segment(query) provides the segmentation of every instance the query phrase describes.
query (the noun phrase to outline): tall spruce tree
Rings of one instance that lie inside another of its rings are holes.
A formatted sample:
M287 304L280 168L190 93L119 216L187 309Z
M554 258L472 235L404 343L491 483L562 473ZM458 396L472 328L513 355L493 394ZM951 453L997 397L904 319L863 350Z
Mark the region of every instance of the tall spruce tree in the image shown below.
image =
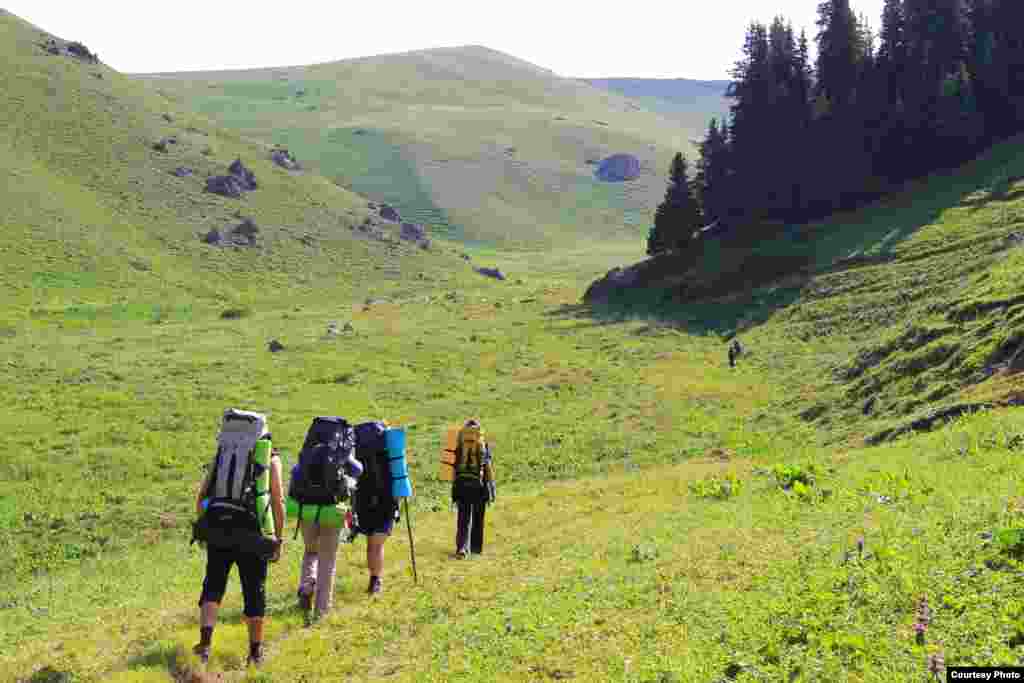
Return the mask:
M732 176L730 187L733 196L729 208L728 221L757 221L763 218L770 204L769 193L765 180L772 171L771 142L774 121L771 112L776 98L776 88L771 70L769 41L767 27L755 22L749 26L743 49L743 58L737 62L733 70L733 79L727 93L734 101L730 108L730 153Z
M703 220L709 223L718 222L725 224L728 214L728 199L730 195L727 125L724 121L720 128L717 119L712 118L707 132L704 138L699 144L699 156L696 164L697 172L693 185L694 195L702 211Z
M862 39L856 18L850 6L849 0L825 0L819 4L817 25L820 30L817 37L818 53L817 63L818 93L826 98L832 111L839 110L852 101L857 83L857 78L860 68Z
M669 174L669 185L663 201L657 208L652 229L648 238L647 253L651 255L667 252L681 252L691 243L693 233L701 226L701 216L687 177L687 162L682 153L677 153L671 163Z

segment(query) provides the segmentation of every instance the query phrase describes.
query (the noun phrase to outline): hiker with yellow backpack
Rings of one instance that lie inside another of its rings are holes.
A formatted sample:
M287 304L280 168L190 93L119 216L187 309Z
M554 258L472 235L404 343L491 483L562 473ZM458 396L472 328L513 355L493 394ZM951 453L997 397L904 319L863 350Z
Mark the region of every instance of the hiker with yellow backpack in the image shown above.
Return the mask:
M452 480L452 499L458 509L456 539L456 557L463 560L471 553L478 555L482 553L484 537L484 521L486 506L494 502L496 495L490 448L486 441L479 419L470 419L460 428L450 429L445 451L442 455L442 478Z

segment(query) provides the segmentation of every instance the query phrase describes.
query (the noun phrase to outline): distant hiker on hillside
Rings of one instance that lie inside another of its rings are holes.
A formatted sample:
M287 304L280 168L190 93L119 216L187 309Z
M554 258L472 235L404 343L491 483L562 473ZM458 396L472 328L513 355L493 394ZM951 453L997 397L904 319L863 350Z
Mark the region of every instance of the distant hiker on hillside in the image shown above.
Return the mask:
M383 552L384 545L399 517L398 499L393 496L392 481L385 435L388 426L382 421L371 421L356 426L356 457L363 466L363 474L359 480L355 496L356 532L366 535L367 541L366 555L369 578L367 593L374 596L382 591Z
M734 338L728 348L728 356L730 367L735 367L735 362L742 352L742 347L737 339Z
M290 506L297 508L297 521L296 536L301 527L304 543L304 549L297 592L299 608L308 613L313 607L315 595L316 616L322 618L328 614L332 606L339 544L357 480L363 470L355 457L355 431L342 417L316 417L309 429L297 463L293 469L288 492Z
M269 562L278 562L282 549L282 534L285 517L280 459L272 451L271 435L267 429L265 415L230 409L224 415L217 451L209 472L200 485L195 504L198 520L193 527L193 539L207 545L207 566L200 599L200 642L193 650L203 663L208 662L217 613L224 595L231 566L237 563L243 592L244 612L248 626L250 647L247 663L258 666L263 660L262 640L266 602L265 587Z
M452 487L452 498L458 508L456 542L456 558L465 559L471 553L482 554L484 535L484 518L486 505L495 501L495 487L490 450L478 419L470 419L465 422L456 439L454 463L454 479Z

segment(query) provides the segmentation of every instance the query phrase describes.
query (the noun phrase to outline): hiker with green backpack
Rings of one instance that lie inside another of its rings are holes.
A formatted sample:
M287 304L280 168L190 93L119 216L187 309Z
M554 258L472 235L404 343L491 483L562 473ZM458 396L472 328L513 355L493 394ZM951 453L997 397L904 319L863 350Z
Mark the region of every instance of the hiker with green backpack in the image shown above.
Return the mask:
M232 565L237 564L243 591L244 613L248 626L250 647L247 663L258 666L263 660L262 642L266 602L265 587L269 563L280 560L285 513L280 459L273 450L265 415L230 408L224 414L216 452L210 469L199 488L195 503L198 519L193 525L193 540L207 546L206 572L199 601L200 615L200 642L192 650L204 663L209 660L214 628Z
M297 597L300 609L308 613L316 604L316 617L326 617L332 606L339 546L358 478L362 472L362 466L355 458L355 431L345 419L335 416L314 417L299 456L299 461L293 469L288 491L289 507L295 508L297 517L296 536L301 528L304 546Z

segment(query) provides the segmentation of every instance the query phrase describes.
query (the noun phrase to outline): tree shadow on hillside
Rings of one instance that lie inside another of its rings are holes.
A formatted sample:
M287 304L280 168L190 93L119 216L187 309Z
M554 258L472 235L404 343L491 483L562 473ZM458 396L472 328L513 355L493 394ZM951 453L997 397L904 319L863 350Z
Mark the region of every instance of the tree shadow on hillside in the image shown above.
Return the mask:
M672 290L647 290L629 298L622 297L618 300L599 303L564 304L543 313L548 318L565 320L574 319L578 322L569 328L577 330L643 321L648 323L632 331L637 336L656 334L663 328L675 329L694 336L718 336L725 340L765 323L778 311L796 302L802 292L802 285L775 288L767 292L747 293L727 302L703 303L698 302L688 303L675 301Z

